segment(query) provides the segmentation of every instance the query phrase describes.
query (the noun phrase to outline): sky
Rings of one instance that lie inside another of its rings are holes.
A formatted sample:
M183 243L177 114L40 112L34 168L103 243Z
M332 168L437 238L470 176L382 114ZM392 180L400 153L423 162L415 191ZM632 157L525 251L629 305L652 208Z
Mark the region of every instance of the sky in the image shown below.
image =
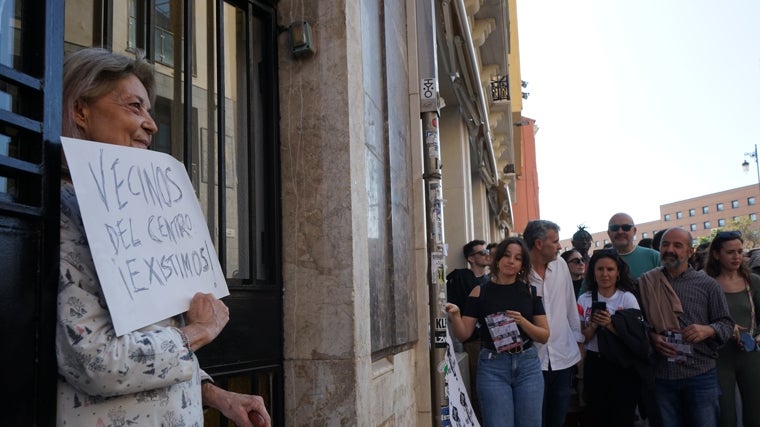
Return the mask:
M638 224L659 219L659 205L758 183L756 160L744 154L755 151L755 144L760 144L760 0L517 0L521 79L527 82L528 99L523 101L523 116L537 120L536 149L541 217L558 223L562 240L567 239L583 224L591 233L605 230L609 217L616 212L628 212ZM747 159L751 170L745 174L740 164Z

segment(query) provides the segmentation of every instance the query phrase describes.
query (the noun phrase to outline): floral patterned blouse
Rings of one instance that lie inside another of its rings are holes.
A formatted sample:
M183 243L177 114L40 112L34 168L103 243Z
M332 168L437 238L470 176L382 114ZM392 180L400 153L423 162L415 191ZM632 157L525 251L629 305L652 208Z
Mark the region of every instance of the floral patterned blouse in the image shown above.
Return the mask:
M182 316L168 319L121 336L116 336L90 251L73 186L70 182L62 181L61 190L60 247L60 271L58 295L56 349L59 377L57 395L58 426L203 426L201 380L209 377L200 369L197 359L184 345L178 327L182 326Z

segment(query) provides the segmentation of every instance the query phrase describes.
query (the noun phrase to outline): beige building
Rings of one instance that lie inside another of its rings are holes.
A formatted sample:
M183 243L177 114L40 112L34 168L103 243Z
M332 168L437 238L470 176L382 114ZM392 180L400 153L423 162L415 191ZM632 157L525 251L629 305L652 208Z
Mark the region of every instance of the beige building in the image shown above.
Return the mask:
M709 236L715 228L728 229L733 220L747 218L757 224L758 213L760 213L758 185L751 185L670 203L660 205L660 218L653 221L636 223L637 230L636 241L645 238L652 238L657 231L672 227L680 227L690 231L695 240ZM592 248L601 248L610 241L606 231L591 232L593 241ZM570 239L565 239L560 242L564 250L569 249L571 245Z

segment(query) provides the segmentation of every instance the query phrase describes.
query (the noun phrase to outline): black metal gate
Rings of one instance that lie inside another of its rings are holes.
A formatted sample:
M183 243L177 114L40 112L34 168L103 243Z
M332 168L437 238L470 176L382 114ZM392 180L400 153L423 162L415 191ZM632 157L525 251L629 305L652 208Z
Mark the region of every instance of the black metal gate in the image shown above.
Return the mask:
M63 51L63 2L56 0L5 1L0 9L0 275L0 313L4 334L0 363L2 370L2 387L7 391L0 412L0 425L53 425L55 421L56 368L54 346L56 297L58 273L60 144L58 140L61 124L61 75Z

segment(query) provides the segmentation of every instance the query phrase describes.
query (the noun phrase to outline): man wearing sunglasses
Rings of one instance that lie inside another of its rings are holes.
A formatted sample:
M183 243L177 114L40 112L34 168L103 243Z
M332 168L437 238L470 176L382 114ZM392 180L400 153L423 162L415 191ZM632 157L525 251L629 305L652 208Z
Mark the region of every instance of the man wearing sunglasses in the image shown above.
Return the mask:
M473 288L488 282L487 268L490 260L490 252L486 247L486 242L482 240L473 240L463 246L463 255L468 264L469 268L461 268L451 271L447 276L447 300L461 308L465 307L466 301ZM477 361L480 348L479 332L476 328L472 336L463 343L459 343L453 335L454 347L456 352L466 352L468 356L470 383L470 400L476 415L480 420L479 405L476 390L476 377Z
M490 251L486 247L486 242L482 240L473 240L463 246L463 255L468 264L469 268L462 268L451 271L447 276L447 301L453 303L460 307L464 307L467 297L475 286L482 284L488 281L486 271L488 264Z
M652 249L634 245L634 237L637 230L630 215L623 213L617 213L610 218L608 225L608 235L613 246L617 251L620 256L629 266L632 279L636 279L644 273L660 265L659 253Z

